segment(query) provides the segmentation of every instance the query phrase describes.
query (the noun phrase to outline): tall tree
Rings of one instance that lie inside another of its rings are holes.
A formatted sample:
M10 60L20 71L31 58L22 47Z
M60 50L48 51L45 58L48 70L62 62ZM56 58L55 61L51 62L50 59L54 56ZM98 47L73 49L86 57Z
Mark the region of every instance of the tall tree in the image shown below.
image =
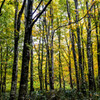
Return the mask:
M54 57L52 56L54 56L53 43L54 36L53 27L53 8L50 4L50 9L51 23L51 41L50 45L51 51L50 50L51 60L51 66L49 67L49 71L50 85L50 89L53 90L54 88Z
M93 80L93 75L92 71L93 73L92 69L93 71L92 66L92 59L93 61L92 57L91 46L92 41L91 43L91 21L89 11L88 14L88 23L87 36L87 52L88 62L88 66L89 76L88 74L89 78L89 89L90 91L93 90L93 85L94 87ZM86 1L86 6L88 11L89 10L88 3L88 1Z
M74 42L75 44L74 39L74 34L72 29L70 29L69 33L72 44L72 48L74 60L75 68L76 75L77 87L78 92L79 90L79 81L78 68L76 56L75 47ZM71 25L71 20L70 9L70 5L68 1L69 0L66 0L67 6L67 10L69 21L69 25ZM72 27L71 26L71 28L72 28Z
M12 77L11 90L10 95L10 99L12 99L10 100L15 99L16 95L17 80L17 76L18 66L18 45L19 37L20 27L22 14L25 6L26 0L23 1L23 4L20 11L19 10L19 15L18 12L18 0L16 0L15 3L15 16L14 29L14 60L13 64Z
M100 23L99 21L98 26L99 24L98 32L97 45L98 47L97 48L98 60L98 86L100 90L100 35L99 37L100 33ZM100 21L100 17L99 18L100 14L100 5L99 2L97 6L98 8L98 20Z
M27 7L26 19L25 32L24 45L23 50L22 63L21 78L19 91L19 95L18 99L20 100L24 100L26 96L27 92L28 77L29 62L30 56L30 47L29 49L30 45L30 41L31 37L30 39L32 32L32 27L33 27L35 23L45 10L51 2L53 0L49 0L49 1L43 9L37 16L36 19L35 18L32 22L32 14L33 0L28 0Z
M78 0L74 0L75 4L76 16L76 21L77 27L77 31L78 43L77 41L78 47L78 51L79 63L79 67L81 71L81 76L82 86L81 84L82 88L81 86L83 92L83 88L85 92L85 90L84 83L85 85L84 80L84 73L83 69L82 60L81 48L80 35L80 31L78 23L79 18L77 17L79 16L78 11Z

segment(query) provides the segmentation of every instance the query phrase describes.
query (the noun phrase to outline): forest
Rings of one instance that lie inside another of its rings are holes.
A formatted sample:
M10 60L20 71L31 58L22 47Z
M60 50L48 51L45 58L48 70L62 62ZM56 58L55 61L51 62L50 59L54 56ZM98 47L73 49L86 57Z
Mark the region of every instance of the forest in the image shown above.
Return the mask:
M100 0L0 0L0 100L100 100Z

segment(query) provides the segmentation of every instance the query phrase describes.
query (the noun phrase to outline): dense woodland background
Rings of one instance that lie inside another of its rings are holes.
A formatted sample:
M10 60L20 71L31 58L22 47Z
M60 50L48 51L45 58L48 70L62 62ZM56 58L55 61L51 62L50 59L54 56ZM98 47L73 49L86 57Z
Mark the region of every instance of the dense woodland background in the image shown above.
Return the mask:
M59 100L100 100L100 0L0 0L0 96L1 100Z

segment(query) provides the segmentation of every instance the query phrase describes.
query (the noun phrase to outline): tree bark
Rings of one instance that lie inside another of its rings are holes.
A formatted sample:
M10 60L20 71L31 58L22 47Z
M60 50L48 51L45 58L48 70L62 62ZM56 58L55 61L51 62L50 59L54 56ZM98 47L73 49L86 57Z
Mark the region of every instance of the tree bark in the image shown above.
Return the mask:
M31 36L31 59L30 72L30 95L31 93L32 92L34 91L33 82L33 44L32 33Z
M24 45L23 50L22 63L21 78L19 91L19 95L18 100L25 100L27 92L28 78L29 65L30 55L30 48L31 40L32 28L29 27L32 22L32 12L33 0L28 0L27 8L26 17L26 21L25 32Z
M16 98L16 92L17 82L17 78L18 64L18 46L19 36L21 21L21 17L25 6L26 0L23 1L23 4L20 11L19 12L18 16L17 17L18 9L18 0L16 0L15 3L16 3L15 10L15 16L14 29L14 60L13 64L12 77L11 89L10 96L10 100L13 100L11 99L15 100Z
M88 66L89 76L88 74L89 80L89 90L92 91L93 89L94 84L93 83L93 75L92 71L93 73L92 66L92 59L93 61L92 57L91 48L91 42L92 44L91 39L91 25L90 14L88 12L88 23L87 36L87 52L88 62ZM88 6L88 2L86 2L87 11L88 9L89 11Z
M74 59L75 71L76 77L77 87L77 91L79 91L79 80L78 69L76 56L75 47L74 42L75 44L74 39L74 34L72 29L70 29L69 33L70 35L72 46L73 55ZM71 22L70 23L71 19L70 12L70 7L68 1L69 0L66 0L67 6L67 11L69 19L69 26Z
M97 46L97 48L98 52L97 50L98 58L98 86L100 90L100 37L98 36L97 42L98 40ZM100 20L100 16L99 18L100 14L100 4L98 4L98 20ZM100 21L98 24L99 26L98 35L100 35Z
M83 69L82 60L81 48L80 35L80 31L78 23L79 18L78 17L79 13L78 15L78 0L74 0L75 4L76 14L76 19L77 31L78 43L77 41L78 47L78 52L79 62L79 66L81 73L81 83L82 81L81 87L81 89L84 93L85 89L85 85L84 78L84 73Z
M53 90L54 90L54 60L53 56L54 52L53 47L53 40L54 36L53 29L53 10L52 6L50 6L50 10L51 20L51 31L52 29L51 34L51 45L50 43L51 53L50 51L51 55L51 68L49 68L49 70L50 76L49 74L50 82L50 89Z

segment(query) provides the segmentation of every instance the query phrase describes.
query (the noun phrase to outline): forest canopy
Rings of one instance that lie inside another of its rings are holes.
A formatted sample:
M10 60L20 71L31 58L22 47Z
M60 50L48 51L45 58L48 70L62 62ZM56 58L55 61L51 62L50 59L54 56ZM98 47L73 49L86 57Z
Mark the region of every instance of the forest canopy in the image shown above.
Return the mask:
M0 0L0 99L3 100L45 100L84 100L88 99L99 100L100 98L100 0Z

